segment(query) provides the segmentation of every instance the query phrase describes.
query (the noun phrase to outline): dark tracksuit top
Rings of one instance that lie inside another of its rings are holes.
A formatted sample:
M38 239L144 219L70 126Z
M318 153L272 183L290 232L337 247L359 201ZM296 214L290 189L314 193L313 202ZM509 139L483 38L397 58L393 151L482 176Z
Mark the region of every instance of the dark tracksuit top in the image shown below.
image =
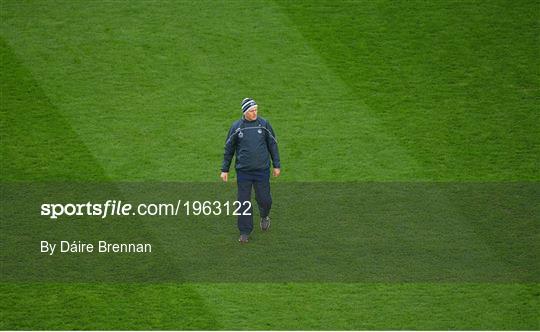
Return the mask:
M221 169L222 172L229 172L230 165L234 154L236 154L236 158L235 167L238 172L254 172L270 170L270 157L271 157L274 168L280 168L280 161L277 143L273 129L268 121L260 117L253 121L248 121L243 118L233 123L226 138L224 157Z

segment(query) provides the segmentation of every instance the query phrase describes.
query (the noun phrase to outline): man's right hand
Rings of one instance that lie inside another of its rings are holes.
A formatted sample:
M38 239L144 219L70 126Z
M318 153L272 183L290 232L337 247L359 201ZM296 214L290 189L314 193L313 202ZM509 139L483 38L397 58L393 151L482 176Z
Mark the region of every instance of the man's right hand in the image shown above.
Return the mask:
M221 175L220 176L223 181L226 182L228 181L228 172L221 172Z

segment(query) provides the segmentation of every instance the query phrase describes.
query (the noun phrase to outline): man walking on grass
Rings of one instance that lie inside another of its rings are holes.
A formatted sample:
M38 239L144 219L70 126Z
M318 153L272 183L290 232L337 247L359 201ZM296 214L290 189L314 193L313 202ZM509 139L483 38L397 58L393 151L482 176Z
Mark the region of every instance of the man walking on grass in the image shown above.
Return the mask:
M270 159L272 160L274 177L280 176L280 161L277 142L273 129L268 121L258 116L258 105L252 98L244 98L241 104L243 115L241 119L233 123L226 138L224 157L221 169L221 177L224 182L228 181L229 168L234 154L236 154L235 168L237 173L238 201L242 204L238 218L238 228L240 232L239 243L245 243L249 242L249 236L253 229L253 219L251 206L247 207L244 203L250 201L252 186L255 190L255 196L261 217L260 226L262 231L267 231L271 225L269 215L272 203L270 191Z

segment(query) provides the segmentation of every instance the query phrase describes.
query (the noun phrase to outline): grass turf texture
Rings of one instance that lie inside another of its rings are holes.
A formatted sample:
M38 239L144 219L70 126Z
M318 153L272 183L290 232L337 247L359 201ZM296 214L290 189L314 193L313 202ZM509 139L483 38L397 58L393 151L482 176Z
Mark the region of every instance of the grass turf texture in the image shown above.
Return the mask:
M99 180L215 181L228 124L239 117L239 100L250 95L260 103L261 115L270 119L278 134L284 167L283 181L538 181L539 154L539 9L536 1L449 2L318 2L301 3L275 2L136 2L31 2L1 1L2 100L1 149L2 181ZM2 283L2 329L19 328L97 329L150 328L251 328L360 329L364 328L475 329L538 329L539 284L452 283L396 284L277 283L233 284L24 284Z
M44 329L134 329L238 329L333 329L425 329L429 330L444 329L531 329L537 319L535 307L539 291L538 286L497 284L487 286L483 284L349 284L332 283L234 284L220 283L216 284L67 284L49 284L45 285L25 284L3 284L0 288L7 298L0 303L1 309L10 313L5 320L13 329L30 329L38 326ZM24 297L36 299L26 303L23 308L17 299ZM58 310L67 306L70 310Z

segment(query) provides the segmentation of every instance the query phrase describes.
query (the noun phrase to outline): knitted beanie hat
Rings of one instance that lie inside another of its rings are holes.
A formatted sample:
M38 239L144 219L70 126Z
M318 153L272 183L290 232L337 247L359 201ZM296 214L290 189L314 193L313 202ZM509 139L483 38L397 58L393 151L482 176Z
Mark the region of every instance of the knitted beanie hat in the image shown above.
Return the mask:
M257 104L253 99L249 98L245 98L242 100L241 107L243 113L244 113L250 110L252 107L257 106Z

